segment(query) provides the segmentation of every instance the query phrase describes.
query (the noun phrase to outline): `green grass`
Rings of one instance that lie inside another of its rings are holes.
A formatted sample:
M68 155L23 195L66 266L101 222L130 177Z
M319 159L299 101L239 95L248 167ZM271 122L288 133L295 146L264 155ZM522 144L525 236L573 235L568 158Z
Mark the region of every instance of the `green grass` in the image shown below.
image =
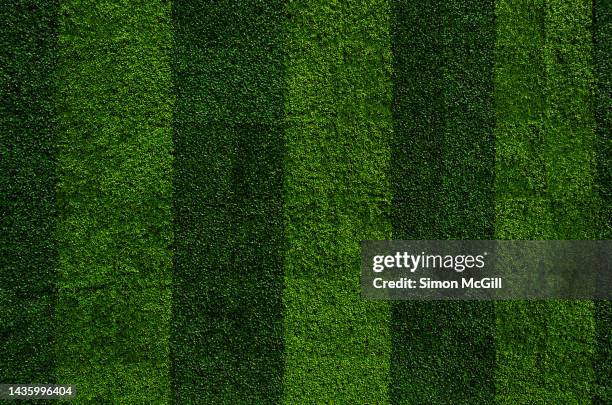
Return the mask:
M538 239L551 238L547 231L552 225L552 218L547 208L546 193L546 162L541 153L545 145L543 122L545 103L543 70L545 65L541 51L544 46L544 5L542 1L526 1L520 2L506 0L496 2L497 29L495 86L496 124L496 205L497 210L496 227L496 239ZM523 403L535 398L546 398L541 367L545 360L546 340L540 335L546 328L546 303L541 302L529 303L518 301L495 304L497 320L496 343L496 403Z
M284 191L287 250L285 260L284 321L286 362L283 399L285 403L386 403L388 398L390 340L389 329L389 306L385 303L364 301L359 298L359 242L366 239L387 239L390 235L390 224L386 218L390 201L388 171L390 155L389 144L391 133L391 53L388 29L390 9L385 1L369 0L361 2L296 1L287 4L286 46L286 146Z
M0 5L0 108L0 233L0 383L53 383L53 371L56 360L53 353L55 284L57 255L54 235L55 217L55 188L56 180L54 154L56 108L54 101L55 86L53 79L57 54L57 1L11 1Z
M171 45L170 6L168 2L92 1L62 1L60 17L58 95L57 100L59 112L58 141L59 277L56 281L59 292L57 311L56 375L58 382L76 384L81 401L135 403L168 401L170 394L169 358L169 332L171 305L171 208L172 144L171 129L172 93L169 49Z
M393 26L394 74L394 130L392 170L393 204L392 218L394 239L491 239L493 230L494 218L493 192L494 164L493 120L493 53L494 35L493 2L471 1L439 1L420 4L397 0L393 5L395 18ZM492 347L494 319L492 302L399 302L393 304L392 320L391 397L393 403L417 404L426 403L490 403L493 397L494 352Z
M360 299L359 241L370 239L609 239L612 232L610 128L612 11L608 0L466 0L258 1L5 0L0 9L0 382L53 382L77 384L79 403L236 403L603 404L612 403L612 307L609 301L411 302L373 302Z
M595 237L596 201L593 191L594 165L593 116L589 108L592 77L590 66L590 3L582 0L556 0L552 1L500 1L496 4L497 26L496 82L497 202L496 237L500 239L591 239ZM496 373L496 402L503 404L526 403L588 403L592 392L594 335L593 303L588 301L548 301L534 302L514 301L496 303L497 328L496 335L497 368Z
M174 399L176 403L278 403L282 395L283 349L282 311L283 255L282 177L283 173L283 88L281 35L283 26L283 2L277 1L214 2L189 0L174 3L173 22L175 28L174 73L176 100L174 122L176 155L174 184L175 200L175 243L172 352Z
M600 215L601 221L598 228L600 230L599 239L610 239L612 235L612 145L610 139L610 133L612 129L612 110L611 106L612 88L612 63L609 56L612 49L612 8L609 1L601 0L594 0L593 5L593 60L595 81L594 102L594 107L596 126L597 166L598 170L597 183L602 207ZM595 303L596 325L596 339L597 343L596 358L594 365L597 387L593 402L597 404L612 403L612 332L612 306L610 301L599 301Z

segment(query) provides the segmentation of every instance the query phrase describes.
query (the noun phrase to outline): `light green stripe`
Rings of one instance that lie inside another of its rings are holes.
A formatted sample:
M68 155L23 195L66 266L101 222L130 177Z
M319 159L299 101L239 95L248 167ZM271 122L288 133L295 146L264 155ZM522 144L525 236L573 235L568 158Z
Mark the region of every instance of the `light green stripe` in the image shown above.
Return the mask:
M391 102L389 16L389 4L383 0L372 0L348 3L300 0L287 4L286 106L285 211L287 246L285 265L284 313L286 360L284 383L284 402L288 404L307 403L384 403L388 401L390 338L388 323L390 316L387 303L363 301L359 296L359 241L367 239L386 239L390 237L390 225L387 215L390 199L388 169L390 156L389 143L392 130L390 106Z
M57 355L58 362L57 377L59 383L77 384L79 401L125 403L167 403L170 392L168 348L171 270L171 169L172 165L170 48L171 38L169 2L113 0L66 0L61 5L59 90L60 124L58 205L60 214L58 233L60 247Z
M591 83L590 2L583 0L518 1L504 0L497 2L496 105L497 120L496 237L500 239L589 239L594 237L595 199L592 187L594 175L593 119L589 97ZM496 303L497 330L496 337L497 362L496 379L496 401L505 404L528 403L590 403L593 375L592 367L594 322L592 301L565 301L527 302L517 301Z

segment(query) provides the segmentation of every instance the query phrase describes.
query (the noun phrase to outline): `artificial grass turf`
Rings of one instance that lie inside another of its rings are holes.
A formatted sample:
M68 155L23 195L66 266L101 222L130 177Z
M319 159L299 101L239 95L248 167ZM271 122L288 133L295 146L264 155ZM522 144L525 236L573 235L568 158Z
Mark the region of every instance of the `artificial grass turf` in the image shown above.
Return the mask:
M593 115L589 108L591 82L590 3L582 0L520 1L500 1L496 3L497 31L496 70L495 76L497 125L496 130L496 198L497 202L496 239L593 239L596 235L597 202L593 192L594 164ZM529 403L590 403L593 387L593 368L594 334L593 303L588 301L548 301L536 302L513 301L496 303L496 402L502 404Z
M2 247L0 279L0 382L77 382L82 402L247 402L492 403L566 403L611 403L610 303L497 303L496 346L491 343L493 320L490 303L416 303L393 306L358 299L358 243L361 239L492 238L511 238L609 238L610 2L595 1L591 28L589 2L573 0L497 1L494 31L491 2L353 2L174 2L172 21L168 2L83 1L51 2L21 1L0 8L2 115ZM61 22L59 75L54 83L58 17ZM56 203L59 209L59 266L56 261ZM175 234L173 278L170 274L172 226ZM58 316L53 317L57 274L59 293ZM495 105L490 66L495 55ZM178 96L171 124L172 94ZM171 198L175 198L174 225L170 210ZM489 136L496 121L496 144ZM391 58L395 72L391 98ZM170 320L170 282L174 317ZM170 184L174 164L174 197Z
M610 140L610 134L612 130L612 110L611 106L612 94L612 63L609 56L612 51L612 2L604 0L594 0L592 13L593 49L593 71L595 80L594 99L594 114L596 126L595 130L597 151L597 188L601 201L601 208L598 239L610 239L612 235L612 146ZM596 349L594 367L596 383L596 391L593 397L593 403L598 404L612 403L612 306L610 301L595 301L595 312Z
M546 162L541 152L545 146L543 118L546 101L544 91L544 75L545 67L541 51L544 45L543 2L533 2L497 1L496 6L497 34L495 83L496 87L496 183L497 225L496 239L545 239L552 221L546 206ZM541 402L547 400L541 367L546 363L546 338L540 335L546 331L546 302L517 302L495 303L497 321L496 340L496 402L502 404L525 403L534 398Z
M286 153L284 161L285 231L287 247L285 259L284 317L285 363L283 403L386 403L388 398L390 339L389 332L389 307L387 303L363 301L359 296L359 244L361 240L390 238L390 226L387 216L390 201L388 171L390 155L389 146L391 131L391 53L388 29L390 9L385 0L350 2L306 1L287 2L285 77Z
M0 302L0 383L52 383L55 361L52 343L54 339L55 264L57 259L54 234L55 218L55 187L56 181L54 156L55 128L54 79L57 51L57 23L58 3L54 1L4 1L0 6L0 91L2 98L0 105L0 131L2 139L0 150Z
M77 384L79 400L84 402L157 403L165 402L170 398L169 344L171 261L170 244L172 240L171 211L172 139L171 135L172 91L169 53L171 42L169 2L135 2L124 0L89 1L69 0L61 3L60 18L58 88L59 124L57 201L58 205L59 277L56 281L58 290L56 351L58 383Z
M493 184L494 174L493 107L493 80L494 10L492 1L434 1L425 4L396 0L393 4L394 18L393 33L394 83L393 100L394 130L391 174L393 193L392 219L394 239L488 239L492 237L494 223ZM493 339L494 323L493 305L489 302L393 302L392 318L391 399L393 403L491 403L494 393L493 375L494 363Z
M283 127L283 70L282 36L284 24L283 0L263 2L257 0L216 2L188 0L174 3L175 57L173 64L176 99L174 120L175 160L175 237L172 352L173 398L176 403L278 403L282 395L283 351L282 307L283 273Z

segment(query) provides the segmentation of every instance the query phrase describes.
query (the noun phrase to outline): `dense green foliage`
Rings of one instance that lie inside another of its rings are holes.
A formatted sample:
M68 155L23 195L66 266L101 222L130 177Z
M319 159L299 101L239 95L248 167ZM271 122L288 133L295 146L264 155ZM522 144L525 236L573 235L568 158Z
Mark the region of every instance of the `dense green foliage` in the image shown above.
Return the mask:
M284 383L284 401L289 404L306 403L383 403L387 401L390 345L388 325L390 309L386 303L362 301L359 296L359 242L366 239L389 239L390 227L386 217L390 199L388 176L390 135L392 130L390 109L391 93L390 70L389 5L383 0L331 3L325 0L291 2L287 5L286 76L286 102L285 214L287 247L285 264L284 316L286 357Z
M493 80L494 10L492 1L435 1L424 4L401 0L394 2L393 46L394 68L394 131L392 169L393 205L392 215L393 239L492 239L494 220L493 181L494 177L493 106ZM393 304L392 323L391 398L393 403L445 403L488 404L493 398L494 353L492 344L494 322L493 307L490 302L401 302Z
M283 122L283 94L281 40L283 25L282 1L261 2L256 0L211 2L200 0L175 2L173 10L175 37L174 83L177 96L174 115L175 163L174 191L175 199L175 255L174 266L172 354L175 402L223 404L252 403L278 403L282 394L283 351L282 310L283 218L282 214Z
M596 236L597 201L593 192L594 164L593 113L589 110L591 81L590 3L583 0L522 1L516 0L501 0L496 3L497 22L496 87L497 206L496 237L500 239L590 239ZM517 301L496 303L497 328L496 335L496 399L498 403L587 403L592 395L594 335L593 303L568 301L524 302Z
M47 383L53 381L53 369L55 362L52 343L54 338L53 305L55 300L56 256L54 235L55 215L55 177L54 146L55 109L54 98L55 88L53 78L57 53L57 1L0 1L0 279L0 382L26 383L31 382Z
M69 0L61 3L60 60L58 79L59 130L58 153L59 265L57 320L57 378L59 382L77 384L79 397L82 401L127 403L164 402L170 395L169 360L169 330L171 310L171 171L172 167L170 47L171 43L170 6L168 2L96 1Z

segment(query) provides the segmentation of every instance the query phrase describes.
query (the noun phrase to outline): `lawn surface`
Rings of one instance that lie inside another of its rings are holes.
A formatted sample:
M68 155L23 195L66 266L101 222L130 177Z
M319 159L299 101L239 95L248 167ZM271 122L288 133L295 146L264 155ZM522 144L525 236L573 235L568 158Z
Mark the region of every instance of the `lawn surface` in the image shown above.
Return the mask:
M360 299L359 242L371 239L609 239L612 231L610 162L612 13L609 0L478 0L246 1L6 0L0 6L0 187L0 383L76 383L79 403L277 403L512 404L529 403L606 404L612 402L612 308L608 301L414 302L373 302Z

